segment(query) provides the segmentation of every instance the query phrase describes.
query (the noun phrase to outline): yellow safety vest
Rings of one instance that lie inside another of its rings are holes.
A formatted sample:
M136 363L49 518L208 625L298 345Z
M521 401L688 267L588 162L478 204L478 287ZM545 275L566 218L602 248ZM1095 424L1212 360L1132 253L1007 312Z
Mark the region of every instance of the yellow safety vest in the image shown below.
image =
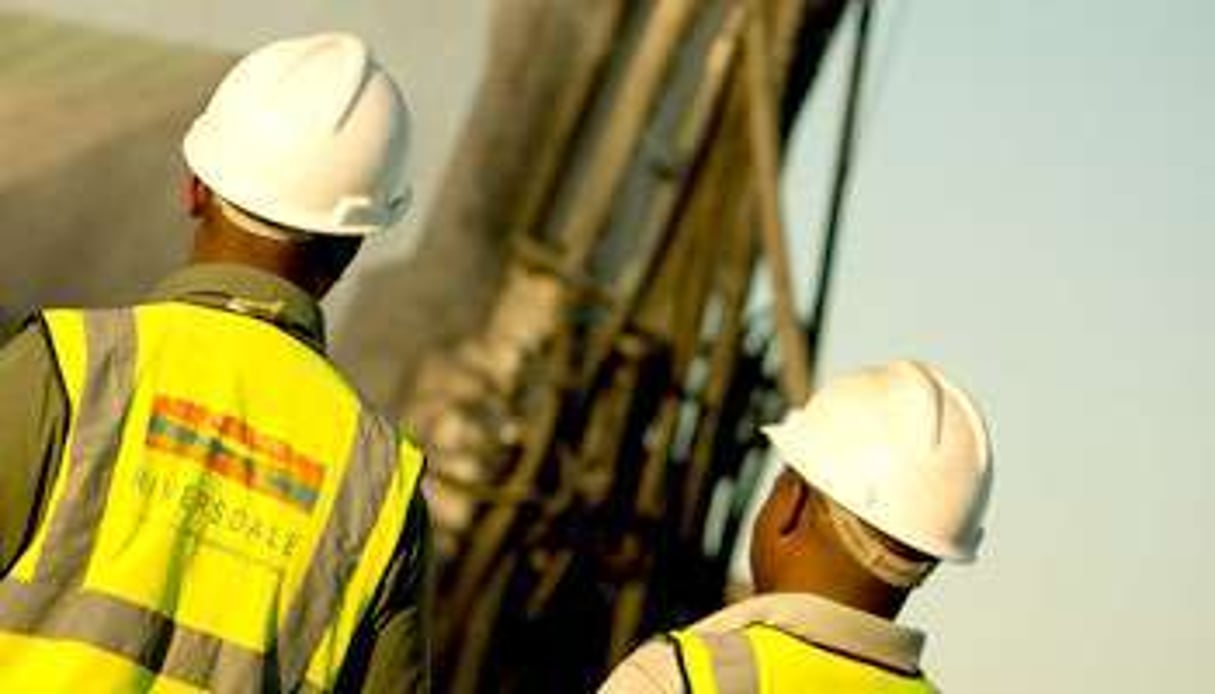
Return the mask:
M836 692L852 694L929 694L937 690L922 676L905 676L833 652L766 625L756 624L741 630L717 634L697 634L686 630L673 632L669 635L675 646L687 689L692 694L805 694L809 692Z
M394 552L422 466L421 454L372 412L324 358L264 320L177 302L117 310L45 312L44 317L70 405L70 421L63 458L36 534L0 586L0 692L322 691L332 689L354 633Z

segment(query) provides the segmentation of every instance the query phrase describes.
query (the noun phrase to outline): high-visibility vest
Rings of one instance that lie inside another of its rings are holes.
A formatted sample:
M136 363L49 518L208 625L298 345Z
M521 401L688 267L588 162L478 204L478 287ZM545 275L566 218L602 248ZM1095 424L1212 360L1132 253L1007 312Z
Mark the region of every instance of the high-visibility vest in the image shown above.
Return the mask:
M332 689L352 638L394 553L423 464L419 451L397 437L396 428L370 410L322 356L267 322L220 310L181 303L162 303L121 310L49 311L43 314L71 410L65 450L37 531L0 586L0 692L318 691Z
M850 694L929 694L937 690L922 676L906 676L838 654L767 625L755 624L743 629L724 633L700 634L685 630L670 633L689 694L804 694L808 692L846 692Z

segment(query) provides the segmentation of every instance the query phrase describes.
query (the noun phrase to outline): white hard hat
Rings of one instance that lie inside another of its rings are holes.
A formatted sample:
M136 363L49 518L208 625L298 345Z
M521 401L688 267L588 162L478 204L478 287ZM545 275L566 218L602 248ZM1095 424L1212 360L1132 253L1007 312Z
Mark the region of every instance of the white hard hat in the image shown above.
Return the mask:
M897 361L881 367L869 368L831 381L802 408L792 410L781 423L763 428L780 457L804 479L847 510L894 539L934 557L959 562L973 561L982 536L982 522L992 483L989 436L981 415L971 399L933 367L913 361Z
M408 206L410 194L405 179L410 123L409 111L396 85L359 38L340 32L276 41L249 54L231 69L183 140L183 150L188 165L198 177L224 199L253 215L287 227L314 233L357 236L374 233L398 221Z

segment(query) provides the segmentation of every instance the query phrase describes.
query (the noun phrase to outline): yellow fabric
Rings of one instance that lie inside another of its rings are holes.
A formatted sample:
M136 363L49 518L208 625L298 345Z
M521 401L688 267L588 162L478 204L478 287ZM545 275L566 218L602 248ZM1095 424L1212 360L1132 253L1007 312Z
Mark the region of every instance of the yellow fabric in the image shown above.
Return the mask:
M178 302L137 307L134 390L97 537L81 590L112 596L170 617L176 623L264 654L295 600L330 515L354 445L362 401L325 359L268 323L252 318ZM183 691L167 677L152 678L140 668L90 646L9 634L0 641L0 691L48 690L47 682L84 683L87 691ZM403 441L385 503L356 566L336 620L327 625L321 646L307 668L311 685L331 689L355 629L393 553L421 467L421 454ZM74 414L83 388L87 347L80 311L51 311L44 314ZM43 553L48 523L44 521L10 576L32 581ZM45 518L52 517L61 497L77 425L73 420L58 478L53 485ZM207 449L206 441L222 441L223 455ZM256 462L256 475L232 460ZM36 688L18 686L24 682L39 682Z
M159 677L139 668L134 668L124 659L82 643L25 636L16 636L0 632L0 681L5 692L140 692L158 694L191 694L204 691L169 678ZM80 668L87 664L87 678L82 686Z
M712 662L712 655L702 640L688 631L677 631L670 634L677 643L680 657L680 663L693 694L718 694L718 688Z
M761 694L800 694L807 691L846 692L853 694L930 694L936 690L925 678L904 676L861 661L855 660L808 643L774 628L763 625L751 625L744 632L752 648L759 682L757 691ZM673 634L680 647L683 668L693 694L735 694L719 690L714 673L711 654L704 641L691 632L684 631Z

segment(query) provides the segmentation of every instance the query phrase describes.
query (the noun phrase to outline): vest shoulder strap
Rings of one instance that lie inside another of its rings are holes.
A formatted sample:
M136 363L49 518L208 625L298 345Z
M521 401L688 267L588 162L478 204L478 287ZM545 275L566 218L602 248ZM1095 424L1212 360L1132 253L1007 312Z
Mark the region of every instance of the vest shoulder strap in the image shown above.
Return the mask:
M674 631L669 635L676 646L679 662L689 689L694 694L708 693L737 694L758 694L760 685L756 658L750 642L743 631L732 631L720 633L695 634L690 631Z
M799 691L811 683L833 682L837 685L847 683L847 690L877 694L930 694L936 690L923 676L901 676L830 652L764 625L753 625L747 628L721 633L694 633L687 630L671 632L668 637L675 647L686 690L693 694L766 694L774 692Z

